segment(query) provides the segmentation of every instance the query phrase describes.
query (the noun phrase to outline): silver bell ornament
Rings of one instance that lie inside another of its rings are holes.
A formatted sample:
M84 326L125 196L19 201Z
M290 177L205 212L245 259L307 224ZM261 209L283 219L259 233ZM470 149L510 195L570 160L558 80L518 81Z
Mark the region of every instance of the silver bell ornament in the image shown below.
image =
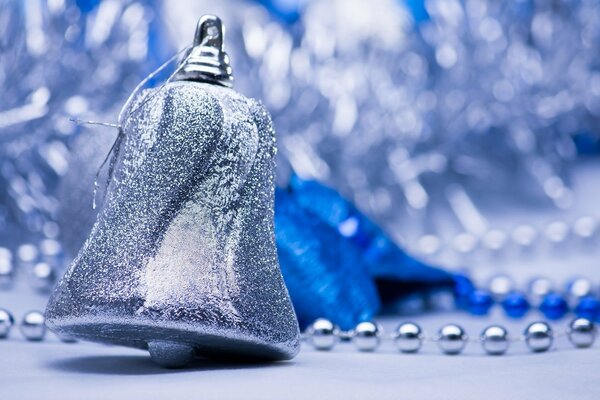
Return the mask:
M193 45L184 55L175 72L164 85L132 95L119 118L119 133L109 168L109 182L102 207L87 240L50 299L46 313L48 326L60 335L77 339L148 349L153 361L167 367L183 366L195 356L282 360L293 358L299 350L299 329L279 267L274 239L273 218L275 137L269 114L259 102L245 97L231 89L233 78L228 56L223 50L223 28L219 18L207 14L200 19Z

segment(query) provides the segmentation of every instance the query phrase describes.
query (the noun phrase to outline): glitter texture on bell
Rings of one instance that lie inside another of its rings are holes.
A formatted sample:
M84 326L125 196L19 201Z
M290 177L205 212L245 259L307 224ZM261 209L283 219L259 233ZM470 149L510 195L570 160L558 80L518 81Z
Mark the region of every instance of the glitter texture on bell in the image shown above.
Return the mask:
M218 17L207 15L200 19L193 45L180 62L173 79L161 87L142 91L127 105L109 169L110 178L104 201L90 235L50 299L46 313L48 326L59 334L80 339L147 349L155 362L168 367L183 366L195 356L281 360L293 358L299 350L299 331L293 308L280 272L274 239L273 218L275 138L269 114L259 102L246 98L231 89L232 75L227 55L223 50L223 28Z

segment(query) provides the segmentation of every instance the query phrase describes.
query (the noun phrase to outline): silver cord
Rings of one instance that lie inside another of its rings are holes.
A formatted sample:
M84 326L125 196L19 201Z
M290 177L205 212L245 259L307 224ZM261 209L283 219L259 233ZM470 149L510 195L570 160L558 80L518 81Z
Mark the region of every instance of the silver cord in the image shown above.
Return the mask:
M92 204L92 208L96 210L97 204L97 194L99 187L99 177L101 172L113 153L121 139L124 131L123 122L124 115L133 100L151 79L155 77L173 62L177 60L182 53L190 50L192 46L188 45L171 57L148 75L135 87L120 110L117 120L117 124L95 121L87 121L74 118L70 118L71 121L79 125L96 125L114 128L119 130L118 134L109 151L101 164L95 173ZM189 56L189 54L177 68L158 89L154 96L149 96L132 111L127 113L127 116L135 112L158 94L159 94L166 84L170 82L173 78L180 70ZM109 181L111 174L109 172Z

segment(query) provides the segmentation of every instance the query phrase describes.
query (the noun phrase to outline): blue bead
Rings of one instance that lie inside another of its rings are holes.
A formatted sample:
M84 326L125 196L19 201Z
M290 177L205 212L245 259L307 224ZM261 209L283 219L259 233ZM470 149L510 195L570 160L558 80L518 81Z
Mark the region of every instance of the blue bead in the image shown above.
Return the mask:
M476 315L485 315L488 313L494 302L492 294L489 291L481 289L477 289L472 291L468 299L468 309L471 314Z
M600 321L600 300L591 296L587 296L582 298L578 304L575 309L575 313L577 317L585 318L591 321Z
M568 311L568 305L564 297L559 294L555 293L551 293L545 296L540 306L540 310L544 315L547 318L551 320L556 320L561 318L565 316Z
M526 297L523 293L519 292L509 292L506 296L502 302L502 306L507 316L513 318L521 318L529 311L530 305Z
M468 306L470 294L475 290L475 286L472 282L467 276L459 274L453 275L454 283L454 297L457 308L462 309L466 309Z

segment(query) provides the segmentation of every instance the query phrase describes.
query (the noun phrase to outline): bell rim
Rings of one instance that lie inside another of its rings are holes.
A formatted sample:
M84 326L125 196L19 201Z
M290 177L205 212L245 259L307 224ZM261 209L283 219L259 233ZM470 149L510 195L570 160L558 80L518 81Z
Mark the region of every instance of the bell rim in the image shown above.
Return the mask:
M167 341L184 344L193 347L197 357L203 357L211 359L232 359L252 361L283 361L292 359L299 353L300 341L299 332L296 337L284 342L272 342L254 335L250 335L246 332L227 328L211 328L198 325L192 329L179 326L170 326L165 322L148 323L143 321L129 321L125 322L96 320L96 321L54 321L47 321L48 327L57 334L84 341L148 350L148 343L154 341Z

